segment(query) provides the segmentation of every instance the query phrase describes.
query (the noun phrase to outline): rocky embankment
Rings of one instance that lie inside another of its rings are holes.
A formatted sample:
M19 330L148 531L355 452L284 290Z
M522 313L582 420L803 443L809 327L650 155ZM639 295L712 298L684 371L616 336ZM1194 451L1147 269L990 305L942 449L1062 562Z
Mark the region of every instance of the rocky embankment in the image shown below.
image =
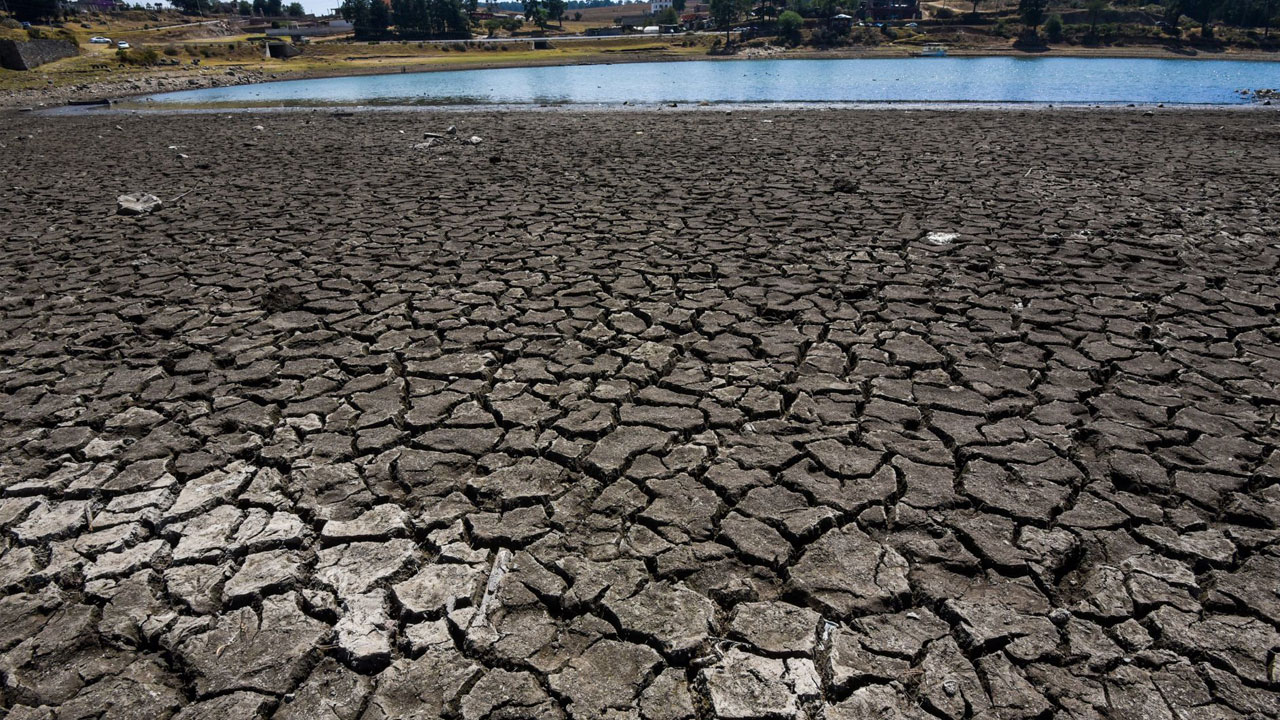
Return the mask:
M272 80L273 75L253 70L183 69L162 70L146 73L141 72L82 83L64 84L51 80L44 86L7 92L0 95L0 107L19 108L61 105L70 102L84 102L163 92L256 83Z

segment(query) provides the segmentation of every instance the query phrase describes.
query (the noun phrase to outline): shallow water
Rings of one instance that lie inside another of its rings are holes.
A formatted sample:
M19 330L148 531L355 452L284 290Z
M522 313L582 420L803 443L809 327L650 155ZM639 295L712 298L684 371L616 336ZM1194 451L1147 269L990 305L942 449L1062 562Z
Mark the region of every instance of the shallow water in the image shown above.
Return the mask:
M191 105L426 104L601 104L679 102L756 103L779 102L986 102L1240 104L1249 103L1237 90L1280 86L1280 64L1262 61L1199 61L1178 59L957 57L951 58L710 61L540 67L375 75L300 80L166 93L140 98L140 102Z

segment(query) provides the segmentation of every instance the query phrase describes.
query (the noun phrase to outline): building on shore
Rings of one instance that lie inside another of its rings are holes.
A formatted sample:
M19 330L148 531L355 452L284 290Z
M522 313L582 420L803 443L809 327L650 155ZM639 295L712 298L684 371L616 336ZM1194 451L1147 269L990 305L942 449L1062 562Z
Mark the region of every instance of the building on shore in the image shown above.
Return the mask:
M863 19L879 22L895 20L921 19L922 15L920 8L919 0L863 0L857 16Z

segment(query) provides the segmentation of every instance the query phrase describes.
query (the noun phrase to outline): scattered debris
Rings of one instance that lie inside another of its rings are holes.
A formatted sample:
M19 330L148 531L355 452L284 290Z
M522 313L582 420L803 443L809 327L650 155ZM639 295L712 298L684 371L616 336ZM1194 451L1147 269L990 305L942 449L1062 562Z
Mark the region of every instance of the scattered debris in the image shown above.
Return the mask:
M149 193L137 193L118 196L117 201L118 206L117 211L119 215L140 215L150 213L161 208L164 202L158 197Z
M477 136L472 136L464 142L473 146L481 144L483 141L481 137Z
M940 246L952 244L958 237L958 233L937 231L932 231L926 234L925 239L929 243Z

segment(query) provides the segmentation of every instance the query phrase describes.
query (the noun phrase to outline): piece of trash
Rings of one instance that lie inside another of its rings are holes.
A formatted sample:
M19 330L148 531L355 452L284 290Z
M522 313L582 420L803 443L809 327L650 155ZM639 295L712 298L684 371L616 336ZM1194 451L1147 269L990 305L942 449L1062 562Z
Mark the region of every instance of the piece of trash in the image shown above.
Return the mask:
M258 131L260 131L265 130L264 126L260 125L256 125L251 129Z
M446 134L451 135L456 135L457 131L456 126L450 125L446 130Z
M936 245L948 245L955 241L958 237L958 233L935 231L931 231L925 236L925 240L930 243Z
M138 215L150 213L162 207L161 198L149 193L119 195L117 199L118 207L117 214L126 215Z
M481 137L477 136L471 136L466 142L471 145L475 146L481 144L483 141Z
M418 150L425 150L431 148L435 144L435 140L431 139L424 142L416 143L412 146L413 149Z

